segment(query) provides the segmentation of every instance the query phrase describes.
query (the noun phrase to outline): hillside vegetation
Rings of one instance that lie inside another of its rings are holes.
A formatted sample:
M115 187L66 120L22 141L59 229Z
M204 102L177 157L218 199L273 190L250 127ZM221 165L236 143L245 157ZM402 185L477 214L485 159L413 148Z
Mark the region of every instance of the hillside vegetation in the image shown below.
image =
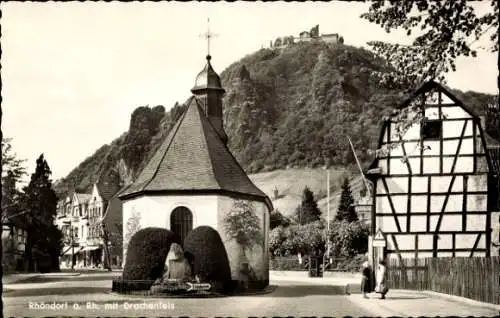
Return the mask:
M304 175L310 174L312 183L325 183L321 166L328 165L340 173L347 168L352 172L354 159L348 143L347 135L351 138L360 160L365 164L370 160L378 138L380 120L385 115L405 97L399 89L382 87L373 75L374 71L384 71L385 63L367 50L345 45L337 45L320 42L309 42L298 44L285 49L262 49L235 62L220 74L226 93L224 100L224 125L229 138L229 147L248 173L259 173L251 178L272 198L274 186L301 195ZM99 179L115 183L126 184L133 181L166 136L184 110L185 105L177 104L167 112L163 106L137 108L132 114L129 130L109 145L104 145L86 159L65 178L57 182L56 189L61 196L73 190L88 191L92 183ZM493 96L471 92L457 93L476 113L483 114ZM310 184L318 197L323 197L326 191L314 190L315 185ZM332 185L338 175L332 174Z

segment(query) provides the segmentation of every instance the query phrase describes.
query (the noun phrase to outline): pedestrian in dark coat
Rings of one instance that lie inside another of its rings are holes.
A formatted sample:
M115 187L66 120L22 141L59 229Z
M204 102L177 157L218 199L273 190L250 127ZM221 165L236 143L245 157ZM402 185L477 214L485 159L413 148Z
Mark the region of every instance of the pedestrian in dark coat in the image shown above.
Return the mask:
M362 266L362 272L361 291L362 293L364 298L368 298L366 293L371 293L372 291L372 271L368 261L365 261Z

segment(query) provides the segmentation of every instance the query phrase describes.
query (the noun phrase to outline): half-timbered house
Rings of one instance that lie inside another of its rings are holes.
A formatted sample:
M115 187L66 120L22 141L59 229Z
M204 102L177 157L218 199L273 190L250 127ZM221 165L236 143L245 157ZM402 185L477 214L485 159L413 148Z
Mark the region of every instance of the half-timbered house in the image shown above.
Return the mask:
M399 109L405 109L408 116L406 120L390 118L383 123L378 146L382 150L369 168L368 176L374 183L371 230L373 235L377 232L378 241L382 235L386 242L372 245L374 260L381 257L396 258L453 257L489 256L491 251L491 238L493 202L498 195L495 185L492 160L487 150L481 119L447 89L433 80L421 86ZM404 127L404 122L413 124Z

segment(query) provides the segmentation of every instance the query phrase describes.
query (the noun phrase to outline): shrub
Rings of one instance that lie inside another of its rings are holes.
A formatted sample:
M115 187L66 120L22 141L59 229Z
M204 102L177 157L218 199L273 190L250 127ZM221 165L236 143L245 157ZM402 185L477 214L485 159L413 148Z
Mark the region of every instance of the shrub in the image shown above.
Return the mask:
M292 223L291 222L289 218L285 216L277 210L273 210L270 214L270 228L273 229L279 226L287 227L288 226Z
M286 239L286 235L285 230L283 226L279 226L275 228L274 228L270 231L269 238L269 250L273 256L278 256L282 254L283 253L282 248L283 243Z
M175 242L179 243L180 241L177 235L167 229L150 227L137 231L132 237L128 245L126 263L123 272L123 280L151 280L153 281L162 275L167 254L170 248L171 243Z
M199 277L200 281L214 283L217 285L216 290L221 286L224 290L231 279L231 274L228 256L221 238L218 232L209 226L200 226L191 231L186 238L184 242L184 248L185 252L193 261L193 273Z
M276 256L287 256L299 254L306 255L317 252L321 255L325 250L325 238L324 225L321 221L317 221L304 225L291 225L286 228L279 227L272 230L270 236L269 244L271 253Z
M332 244L332 254L336 257L352 257L358 254L362 254L367 252L369 231L368 226L360 222L355 222L338 221L331 223L329 237Z

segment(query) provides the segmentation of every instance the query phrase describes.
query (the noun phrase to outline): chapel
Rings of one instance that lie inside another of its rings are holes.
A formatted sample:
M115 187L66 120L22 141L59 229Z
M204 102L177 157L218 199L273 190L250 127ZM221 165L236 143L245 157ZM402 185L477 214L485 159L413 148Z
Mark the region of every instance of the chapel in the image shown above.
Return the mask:
M126 240L138 229L148 227L164 227L179 235L182 242L190 231L199 226L209 226L218 231L223 241L230 263L232 280L242 280L242 269L251 269L255 280L265 282L269 280L268 253L269 215L273 208L271 201L261 190L254 185L228 148L228 138L223 127L223 96L225 92L221 84L220 78L211 65L211 56L207 54L205 67L196 77L195 84L191 91L193 95L186 101L186 109L135 181L121 192L119 196L123 203L124 259L126 263ZM241 246L234 238L229 237L225 231L225 216L229 213L233 213L235 206L241 206L241 202L251 207L253 213L258 217L261 235L261 239L250 248ZM126 224L137 224L131 228Z

